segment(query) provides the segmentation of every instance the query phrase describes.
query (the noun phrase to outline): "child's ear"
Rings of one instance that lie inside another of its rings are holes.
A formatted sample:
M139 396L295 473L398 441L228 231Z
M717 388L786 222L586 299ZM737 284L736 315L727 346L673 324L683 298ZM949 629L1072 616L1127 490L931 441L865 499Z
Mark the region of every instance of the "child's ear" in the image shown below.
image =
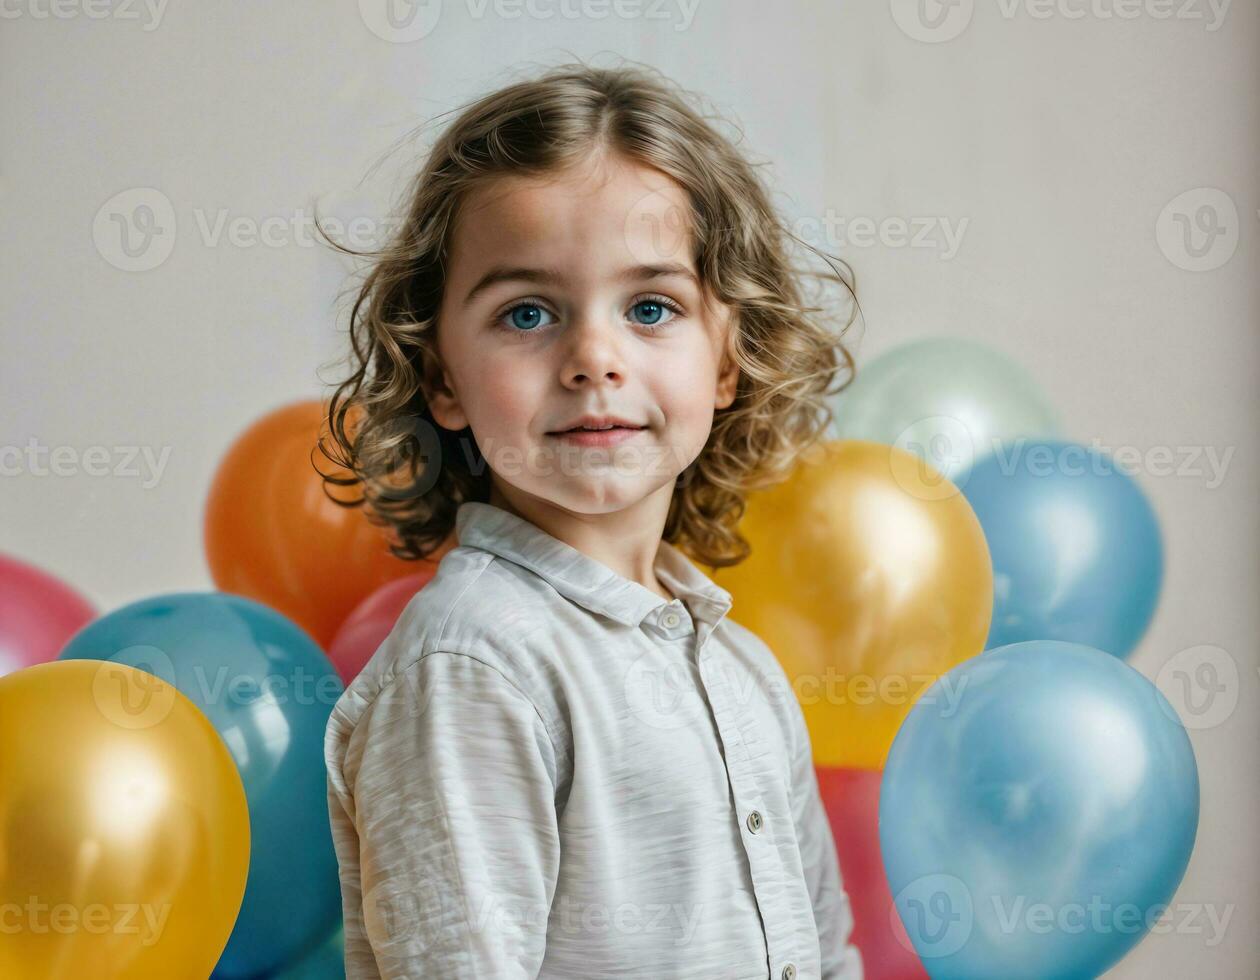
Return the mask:
M739 374L739 365L727 356L724 360L724 366L718 378L715 402L715 409L725 409L734 402Z
M433 360L426 364L424 376L421 383L422 391L431 414L438 425L446 429L457 432L469 426L467 418L462 409L458 397L449 383L441 364Z
M731 405L735 397L739 375L739 367L731 353L735 341L738 328L738 319L733 312L728 315L728 332L726 338L726 343L718 376L715 395L715 409L725 409Z

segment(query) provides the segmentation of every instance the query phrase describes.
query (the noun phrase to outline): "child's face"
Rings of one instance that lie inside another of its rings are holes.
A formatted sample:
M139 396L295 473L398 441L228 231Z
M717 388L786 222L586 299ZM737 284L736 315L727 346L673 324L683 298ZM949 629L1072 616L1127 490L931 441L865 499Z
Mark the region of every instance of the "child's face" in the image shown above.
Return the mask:
M454 228L438 328L438 347L448 391L430 392L429 405L438 424L455 431L469 425L496 481L576 513L596 514L621 510L655 493L667 505L677 476L700 454L710 434L715 410L732 404L739 368L723 356L734 317L699 289L692 255L686 192L662 172L607 155L556 177L503 179L470 195ZM587 415L612 415L645 427L612 446L594 446L553 434Z

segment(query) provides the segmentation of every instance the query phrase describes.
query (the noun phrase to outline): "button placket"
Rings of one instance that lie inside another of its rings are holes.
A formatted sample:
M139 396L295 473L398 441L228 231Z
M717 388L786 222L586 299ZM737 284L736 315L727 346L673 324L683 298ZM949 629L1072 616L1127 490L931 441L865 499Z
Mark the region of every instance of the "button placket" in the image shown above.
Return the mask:
M688 635L694 632L685 607L679 599L658 608L653 614L648 621L653 628L670 639L677 639Z
M771 915L772 906L768 907L762 902L762 886L775 887L774 882L782 880L777 848L772 835L765 834L768 823L764 815L766 808L755 779L749 771L755 761L744 739L738 713L731 705L731 688L724 664L705 657L699 661L701 679L706 689L726 754L728 770L737 811L744 814L744 825L749 832L743 839L753 877L755 897L762 915L768 951L774 961L787 952L796 935L796 926ZM795 978L795 966L788 963Z
M732 718L727 700L729 688L723 668L706 657L700 665L701 677L710 695L710 700L727 752L738 760L740 775L738 791L742 801L758 811L764 809L762 797L754 783L744 786L743 769L753 764L753 759L743 738L737 717Z

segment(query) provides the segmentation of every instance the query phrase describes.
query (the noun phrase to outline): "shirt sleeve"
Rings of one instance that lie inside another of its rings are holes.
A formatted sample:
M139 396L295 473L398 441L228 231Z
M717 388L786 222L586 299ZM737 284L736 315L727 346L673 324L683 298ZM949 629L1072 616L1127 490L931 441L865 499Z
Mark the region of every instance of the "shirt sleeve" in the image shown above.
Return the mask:
M441 977L537 978L544 955L548 920L559 868L560 846L555 802L556 758L549 732L531 701L496 668L467 654L436 652L423 656L382 691L343 739L330 727L327 751L330 817L339 865L345 929L347 980Z
M795 697L788 697L793 732L792 789L793 816L820 943L821 980L863 980L864 972L860 951L852 943L853 920L850 899L842 884L839 864L828 816L821 800L808 731L800 705Z

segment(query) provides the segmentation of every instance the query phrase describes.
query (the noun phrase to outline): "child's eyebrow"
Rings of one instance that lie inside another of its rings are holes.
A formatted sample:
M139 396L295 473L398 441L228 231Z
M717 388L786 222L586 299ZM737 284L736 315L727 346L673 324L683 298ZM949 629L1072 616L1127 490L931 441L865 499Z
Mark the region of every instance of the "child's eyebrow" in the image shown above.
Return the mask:
M520 281L548 285L566 283L566 276L560 270L544 268L495 266L488 270L468 292L463 301L463 306L467 306L482 292L494 285L506 281ZM688 279L698 286L699 282L695 273L687 266L676 263L644 264L628 267L620 271L616 277L619 282L640 281L672 277Z

